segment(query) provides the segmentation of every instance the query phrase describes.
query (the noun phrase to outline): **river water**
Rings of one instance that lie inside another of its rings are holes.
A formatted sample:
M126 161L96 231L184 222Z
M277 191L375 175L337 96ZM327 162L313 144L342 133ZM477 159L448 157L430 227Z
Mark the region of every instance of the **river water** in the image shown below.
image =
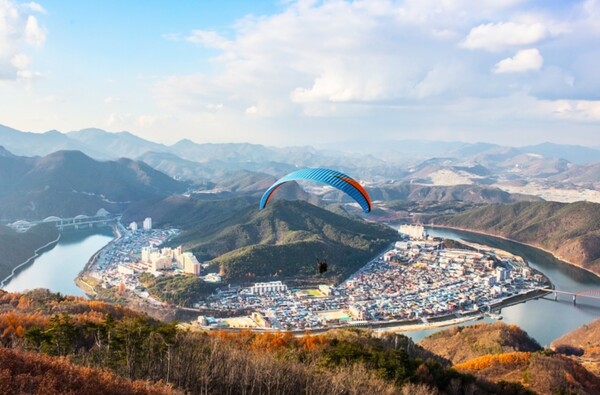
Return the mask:
M3 289L9 291L20 291L43 287L59 293L84 296L83 292L75 285L74 280L92 255L111 241L113 236L109 228L100 230L96 229L94 233L76 232L63 234L55 247L41 254L32 264L18 272ZM555 302L551 296L504 308L501 312L505 323L518 325L525 330L542 345L548 345L556 338L600 316L600 302L580 299L575 307L570 296L562 296ZM559 290L578 291L594 289L600 291L600 278L585 271L556 260L552 255L528 246L488 236L462 231L434 228L428 230L431 235L441 237L478 243L506 250L522 257L533 267L543 272ZM423 331L405 333L416 341L441 329L437 328ZM486 317L485 322L495 322ZM469 326L475 322L465 323Z
M600 301L578 298L576 307L572 301L572 297L567 295L559 296L558 301L554 301L553 294L546 297L529 301L502 309L503 322L517 325L526 331L543 346L547 346L555 339L570 331L595 319L600 317ZM530 266L544 273L551 281L557 290L562 290L574 292L586 290L600 290L600 278L586 271L564 263L545 252L525 245L489 236L464 231L436 228L429 228L428 233L434 236L477 243L505 250L522 257L528 262ZM437 328L428 330L404 333L416 341L444 328ZM487 317L484 322L496 322ZM473 321L462 325L473 325Z
M18 292L38 288L47 288L54 292L80 296L85 296L84 292L73 282L93 254L109 243L114 237L110 228L102 228L91 231L80 231L61 234L59 242L51 249L42 253L29 265L18 271L3 288L5 291Z

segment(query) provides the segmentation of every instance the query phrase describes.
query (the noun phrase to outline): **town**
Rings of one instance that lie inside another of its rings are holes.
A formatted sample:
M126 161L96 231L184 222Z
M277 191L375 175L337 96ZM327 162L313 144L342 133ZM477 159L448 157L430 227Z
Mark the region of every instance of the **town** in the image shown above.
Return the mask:
M475 245L459 249L444 247L444 240L429 237L422 226L404 225L399 228L399 241L340 284L322 284L314 289L290 289L283 281L260 282L248 287L228 285L204 300L199 300L193 307L200 311L231 313L252 311L251 315L223 318L201 315L193 325L209 328L243 328L281 330L308 330L350 325L364 325L375 326L428 321L445 317L449 319L488 312L507 298L534 292L548 281L543 275L532 270L521 258L505 252ZM88 274L102 281L102 286L126 289L153 304L162 304L150 296L139 283L139 274L148 272L156 276L182 274L200 276L204 281L221 282L217 273L201 273L203 266L192 253L183 251L181 246L174 249L157 247L176 234L177 230L152 230L151 219L147 218L141 231L134 222L128 229L121 227L120 236L99 253Z

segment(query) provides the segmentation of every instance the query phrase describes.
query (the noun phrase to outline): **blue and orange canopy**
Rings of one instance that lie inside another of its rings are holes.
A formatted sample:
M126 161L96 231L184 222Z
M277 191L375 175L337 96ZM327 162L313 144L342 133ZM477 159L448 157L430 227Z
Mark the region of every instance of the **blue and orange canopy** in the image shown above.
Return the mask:
M260 202L259 208L263 209L280 186L288 181L307 180L321 182L336 188L352 197L361 207L367 213L371 211L371 201L369 196L365 189L355 180L348 176L338 171L322 168L307 168L295 171L283 177L274 183L263 195Z

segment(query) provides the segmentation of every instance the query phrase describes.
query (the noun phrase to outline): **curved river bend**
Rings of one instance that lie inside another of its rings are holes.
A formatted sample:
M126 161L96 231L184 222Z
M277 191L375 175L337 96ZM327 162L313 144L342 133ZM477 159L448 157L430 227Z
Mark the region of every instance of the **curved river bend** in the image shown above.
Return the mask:
M19 271L3 289L10 291L20 291L42 287L65 294L84 296L84 292L75 285L74 280L92 255L114 239L110 229L103 229L88 233L83 232L63 234L55 247L43 253L30 265ZM556 338L582 325L600 317L600 302L580 299L575 307L570 297L564 296L555 302L551 296L507 307L502 310L503 321L509 324L517 324L543 345L548 345ZM534 248L506 240L474 233L440 228L431 228L427 231L434 236L478 243L506 250L522 257L528 261L531 266L541 271L548 276L557 289L571 291L600 290L600 279L590 273L559 261L549 254ZM417 341L441 328L436 328L428 330L405 333ZM495 322L487 317L486 322ZM464 325L474 324L470 322Z
M502 309L503 322L517 325L526 331L543 346L548 346L553 340L578 327L600 317L600 301L579 299L576 306L573 305L572 298L566 295L559 297L558 301L554 301L553 296L549 294L547 297L529 301ZM576 292L586 290L600 290L600 278L584 270L567 264L558 260L548 253L519 243L480 234L444 228L427 228L430 235L444 238L467 241L502 249L524 258L530 266L544 273L551 281L557 290L562 290ZM428 330L404 333L417 341L444 328L437 328ZM484 322L495 322L491 318L486 318ZM464 325L474 324L470 322Z
M80 296L86 296L84 292L75 284L74 280L79 274L93 254L109 243L114 237L110 228L96 229L91 233L84 231L61 234L59 241L53 248L42 253L29 265L16 272L15 276L5 285L3 289L10 292L20 292L37 288L47 288L54 292Z

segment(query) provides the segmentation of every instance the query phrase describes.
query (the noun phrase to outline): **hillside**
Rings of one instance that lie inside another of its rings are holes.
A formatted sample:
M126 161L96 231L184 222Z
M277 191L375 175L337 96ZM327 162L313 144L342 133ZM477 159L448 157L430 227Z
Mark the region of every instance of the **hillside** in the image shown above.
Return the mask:
M519 383L528 388L532 389L541 394L584 394L594 395L600 393L600 378L592 374L579 364L563 356L544 353L513 352L496 355L487 355L458 364L453 367L460 372L473 374L480 378L495 382L505 381Z
M524 331L515 325L507 325L499 322L492 325L488 324L480 324L463 327L455 327L435 333L419 342L420 346L450 360L455 364L488 354L499 354L520 351L539 351L542 347Z
M160 384L147 382L139 380L132 381L101 369L77 366L73 364L66 358L54 358L44 355L29 352L0 348L0 392L4 394L22 395L29 394L71 394L104 395L108 394L139 395L163 395L176 393L169 388Z
M293 201L279 200L271 203L264 210L260 210L254 205L230 211L217 222L215 217L208 221L203 221L185 231L170 243L174 245L183 243L185 248L190 249L202 260L211 259L221 266L222 273L228 278L247 278L247 276L270 277L312 276L315 272L315 262L317 258L326 259L330 266L327 276L333 278L341 278L353 272L397 238L396 232L390 228L366 222L319 208L304 201Z
M40 220L51 215L66 217L82 214L93 215L102 207L114 213L120 211L132 202L185 191L186 184L179 182L141 162L125 159L114 161L96 161L78 151L59 151L41 158L9 157L5 156L1 158L3 169L12 169L11 178L1 176L4 171L0 169L0 218L5 220L26 219Z
M587 350L600 347L600 318L597 319L574 330L566 334L555 340L552 344L552 348L562 345L569 345Z
M456 215L439 217L431 221L437 225L444 225L468 229L497 235L546 249L554 253L559 259L563 259L600 275L600 204L585 202L568 203L546 202L521 202L507 205L492 205L467 211Z
M531 200L532 198L508 193L498 188L475 185L434 186L414 184L404 182L385 186L368 188L368 192L373 200L380 200L385 201L400 200L426 202L454 202L458 201L478 204L485 203L510 203L525 200Z
M57 239L58 233L56 227L52 224L43 223L31 228L26 233L19 233L8 227L0 225L0 251L2 255L2 259L0 259L0 281L10 275L13 269L18 265L24 262L35 255L35 250Z
M563 353L570 356L579 362L589 370L600 377L600 318L597 319L570 332L553 341L551 347L558 352Z
M168 386L172 386L173 393L256 394L310 393L319 394L341 393L350 395L375 394L416 394L459 393L470 390L480 394L521 394L521 390L502 390L502 386L448 369L445 361L416 345L405 336L392 334L378 338L368 331L352 329L332 331L323 335L293 336L289 333L203 332L179 328L175 323L168 324L157 322L125 308L104 303L37 290L23 294L0 291L0 340L4 347L0 351L0 388L3 393L57 393L157 394L170 392Z

